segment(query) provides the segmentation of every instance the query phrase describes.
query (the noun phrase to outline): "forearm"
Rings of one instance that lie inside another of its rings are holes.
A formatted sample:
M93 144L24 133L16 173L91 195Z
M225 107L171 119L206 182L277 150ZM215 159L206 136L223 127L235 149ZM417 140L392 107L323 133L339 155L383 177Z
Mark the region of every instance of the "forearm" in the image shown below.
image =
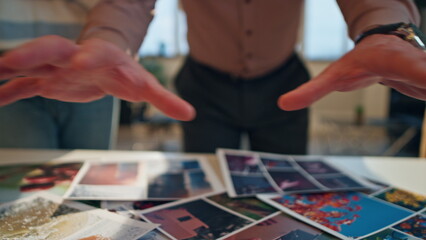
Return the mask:
M88 16L87 23L80 36L79 41L83 41L87 39L96 38L102 39L111 42L125 51L129 51L132 55L136 54L140 46L147 31L149 24L153 17L153 11L155 4L155 0L101 0L101 2L92 9Z
M419 24L420 18L418 11L413 1L409 0L337 0L337 1L347 23L349 30L350 37L354 39L363 32L375 26L399 22L408 22L416 24Z

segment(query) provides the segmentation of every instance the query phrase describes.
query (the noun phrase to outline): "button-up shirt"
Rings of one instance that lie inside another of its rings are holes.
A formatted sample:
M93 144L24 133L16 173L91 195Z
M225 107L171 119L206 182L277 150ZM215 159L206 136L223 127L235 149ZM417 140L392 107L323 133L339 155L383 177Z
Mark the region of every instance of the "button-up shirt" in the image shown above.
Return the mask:
M303 12L304 0L182 0L183 7L187 15L188 29L188 38L191 56L198 61L221 71L245 78L257 77L269 72L284 62L294 51ZM151 19L156 0L103 0L92 12L89 18L89 22L83 34L82 39L94 37L102 38L112 42L124 49L129 49L134 53L138 51ZM399 22L406 22L419 23L418 11L412 0L337 0L349 28L349 35L353 38L373 26Z

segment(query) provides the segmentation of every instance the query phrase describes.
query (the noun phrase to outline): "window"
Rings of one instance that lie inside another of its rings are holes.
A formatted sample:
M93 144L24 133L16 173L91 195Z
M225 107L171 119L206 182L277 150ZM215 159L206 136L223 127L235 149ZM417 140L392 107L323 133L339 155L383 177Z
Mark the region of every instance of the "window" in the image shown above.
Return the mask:
M180 9L178 0L157 0L155 10L155 16L148 29L148 31L141 48L139 52L141 56L150 56L173 57L179 55L186 55L188 52L188 47L186 37L187 26L186 23L186 18L184 12Z
M353 48L352 40L349 39L347 32L347 27L339 8L335 0L307 0L305 4L304 35L302 51L305 58L309 60L334 60L340 57L352 48Z
M181 217L177 219L178 221L183 222L188 221L192 219L191 216L183 216L185 217Z

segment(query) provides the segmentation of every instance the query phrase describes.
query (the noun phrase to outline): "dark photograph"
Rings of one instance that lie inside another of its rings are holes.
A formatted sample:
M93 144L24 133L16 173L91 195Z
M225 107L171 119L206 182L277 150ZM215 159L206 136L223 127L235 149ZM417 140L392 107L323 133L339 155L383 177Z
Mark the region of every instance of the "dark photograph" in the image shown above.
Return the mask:
M263 175L240 176L240 175L231 174L232 183L233 183L235 191L237 195L253 195L261 193L275 193L276 191L275 189Z
M320 160L316 161L296 161L296 163L300 165L304 170L310 174L314 175L317 174L328 174L341 173L338 170L326 163Z
M342 189L346 190L351 189L360 189L365 188L365 187L353 179L347 176L343 175L332 175L330 176L319 176L315 177L316 180L326 187L332 189Z
M234 215L215 206L202 200L196 200L191 202L185 203L159 210L144 214L143 215L153 223L161 224L161 228L179 240L193 240L200 239L213 240L227 235L251 223L251 222L236 215Z
M236 172L248 174L253 173L260 173L261 171L258 165L258 161L254 156L238 155L226 154L225 156L228 167L230 172Z
M213 201L240 214L244 215L255 220L259 220L270 215L279 211L279 210L265 203L254 197L236 198L231 198L225 193L209 197L208 199Z
M272 178L280 189L284 191L288 191L309 190L320 190L320 188L313 183L303 175L299 172L279 171L270 170L269 172Z
M289 159L282 158L282 159L267 157L261 157L261 160L264 165L267 169L282 168L294 168Z

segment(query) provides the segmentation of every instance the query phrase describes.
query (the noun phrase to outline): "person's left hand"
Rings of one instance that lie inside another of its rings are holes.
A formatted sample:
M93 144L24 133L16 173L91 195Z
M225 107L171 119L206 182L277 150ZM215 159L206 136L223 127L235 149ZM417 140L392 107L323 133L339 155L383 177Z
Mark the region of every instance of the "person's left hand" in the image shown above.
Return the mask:
M393 35L381 35L378 34L367 37L360 42L354 49L332 64L316 77L292 91L282 95L278 101L279 107L284 110L297 110L307 107L324 96L334 91L350 91L362 88L376 83L380 83L390 87L406 95L422 100L426 100L426 53L421 50L416 48L407 42Z

